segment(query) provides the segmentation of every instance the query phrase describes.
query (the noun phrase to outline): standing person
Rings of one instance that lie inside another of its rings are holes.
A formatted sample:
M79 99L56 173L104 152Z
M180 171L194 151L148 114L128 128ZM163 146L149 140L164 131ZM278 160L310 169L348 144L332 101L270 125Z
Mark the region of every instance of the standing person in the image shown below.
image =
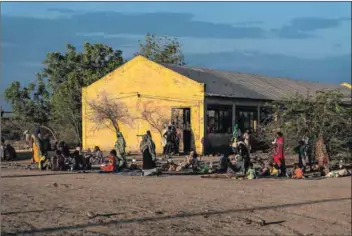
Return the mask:
M304 171L306 168L306 157L304 152L305 144L304 146L304 141L299 141L299 145L298 146L294 148L294 150L298 155L298 161L299 165L298 163L299 168L303 168Z
M179 154L180 137L180 135L178 131L180 129L176 129L175 125L172 129L173 137L174 141L173 139L174 146L173 144L173 153L175 154Z
M164 124L164 129L162 131L162 136L161 141L163 149L163 155L167 154L166 153L167 139L166 140L165 135L167 132L168 131L167 126L168 125Z
M50 139L49 134L46 134L43 138L43 146L44 150L49 151L51 150Z
M144 170L148 170L155 169L156 167L156 162L155 164L156 156L155 149L155 145L152 139L152 137L150 131L146 131L148 132L142 137L142 140L140 144L140 150L143 156L143 165L142 169Z
M285 176L285 169L284 150L284 138L282 133L281 132L277 132L276 137L276 139L274 151L274 155L273 159L275 163L279 168L280 170L280 175Z
M303 135L302 140L304 144L304 156L306 161L308 161L308 165L310 170L312 169L312 148L309 136L309 132L307 128L305 131L304 137Z
M33 146L33 162L37 164L39 169L42 169L42 164L45 162L46 158L45 154L46 154L44 149L43 146L42 140L39 137L38 132L37 134L33 134L31 138L32 138Z
M240 141L244 140L243 139L243 135L242 132L240 128L239 127L237 131L238 135L237 140Z
M172 129L171 131L172 127L170 126L169 126L167 131L164 135L164 139L165 138L167 143L166 145L165 156L170 157L170 156L172 149L172 138L173 134L172 133Z
M239 131L240 131L237 124L235 124L233 130L231 141L231 145L230 143L233 152L236 153L237 151L237 142L239 141L238 136L239 138Z
M246 130L244 134L243 135L244 142L246 145L248 149L248 150L250 154L251 148L250 141L250 137L249 130Z
M242 158L243 162L243 168L242 170L244 174L246 174L250 164L250 159L249 152L247 147L243 141L240 141L239 140L237 149L239 154Z
M242 136L241 130L239 129L238 124L235 124L233 130L233 138L236 138L238 141L238 138Z
M124 137L120 131L118 131L117 134L117 139L115 143L114 148L116 151L118 160L119 159L124 159L125 161L125 153L126 143Z

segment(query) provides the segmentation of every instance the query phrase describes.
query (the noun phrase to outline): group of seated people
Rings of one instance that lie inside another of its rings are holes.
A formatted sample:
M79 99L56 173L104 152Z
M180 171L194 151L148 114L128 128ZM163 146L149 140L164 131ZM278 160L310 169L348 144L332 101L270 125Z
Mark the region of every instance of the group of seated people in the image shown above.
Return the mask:
M54 171L59 170L59 171L70 170L87 170L91 168L91 164L89 158L85 158L87 157L81 153L81 147L77 144L76 150L72 153L70 153L68 145L64 142L62 141L54 148L55 154L55 155L49 158L47 165L49 166L43 166L44 168L46 167Z
M216 173L224 173L233 174L240 173L248 179L253 179L262 177L266 177L270 176L277 177L281 176L280 173L280 167L276 163L264 162L260 162L260 168L257 170L254 169L253 164L250 160L248 149L246 149L246 145L240 143L235 150L226 153L221 156L219 162L219 166ZM287 174L288 177L298 179L304 178L304 173L303 168L298 165L294 163L292 171Z

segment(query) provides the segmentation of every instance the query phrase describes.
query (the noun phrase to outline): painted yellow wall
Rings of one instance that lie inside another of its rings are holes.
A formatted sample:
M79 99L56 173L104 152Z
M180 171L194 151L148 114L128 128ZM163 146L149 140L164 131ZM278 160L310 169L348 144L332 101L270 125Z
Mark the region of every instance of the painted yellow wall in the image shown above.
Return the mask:
M96 129L96 124L89 118L92 111L88 103L94 99L99 99L99 95L106 93L112 99L117 99L127 107L130 118L130 124L124 123L120 123L120 128L126 140L127 146L127 151L135 152L139 151L140 135L144 134L147 130L151 131L158 153L162 153L161 138L159 133L149 125L146 121L139 119L145 105L151 110L155 111L154 116L156 119L162 117L171 120L171 108L176 107L187 107L191 108L191 126L194 138L194 142L197 152L202 152L202 147L201 140L204 134L204 85L194 81L147 59L141 56L138 56L101 79L82 90L82 112L83 148L86 149L98 146L105 151L112 149L116 138L115 133L111 130L106 128Z

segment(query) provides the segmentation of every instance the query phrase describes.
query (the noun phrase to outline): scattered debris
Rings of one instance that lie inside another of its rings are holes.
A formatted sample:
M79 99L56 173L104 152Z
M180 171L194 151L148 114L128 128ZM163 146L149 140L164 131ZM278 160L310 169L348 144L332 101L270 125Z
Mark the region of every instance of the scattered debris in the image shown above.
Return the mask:
M334 178L348 176L352 174L346 169L341 169L343 170L337 170L329 172L326 176L326 177L330 178Z
M88 210L87 215L90 219L96 217L97 215L90 211L89 212Z

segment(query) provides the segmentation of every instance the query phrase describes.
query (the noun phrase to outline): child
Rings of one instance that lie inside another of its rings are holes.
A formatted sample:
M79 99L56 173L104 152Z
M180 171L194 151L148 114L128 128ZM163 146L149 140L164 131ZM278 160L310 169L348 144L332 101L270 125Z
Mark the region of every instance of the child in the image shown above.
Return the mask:
M263 162L261 164L261 171L259 172L259 176L269 176L270 174L270 167Z
M301 169L297 164L293 164L295 165L293 166L294 172L292 178L296 179L300 179L304 178L303 173L302 167Z
M269 164L270 172L270 176L276 176L276 178L279 174L279 170L272 165L274 164Z
M254 168L253 169L253 164L251 163L250 162L249 167L247 173L247 179L254 179L256 178L256 174Z
M117 154L116 150L112 149L109 155L109 156L103 159L103 163L101 165L101 170L107 172L115 172L117 168L116 167Z
M242 171L244 174L244 162L242 156L237 152L235 152L235 160L234 160L237 171Z
M231 138L230 146L233 152L236 153L237 149L237 137L232 137L234 138Z
M193 171L197 171L199 170L198 166L199 168L198 161L198 155L195 151L191 151L191 152L186 161L186 167L187 169L190 165L192 167Z

